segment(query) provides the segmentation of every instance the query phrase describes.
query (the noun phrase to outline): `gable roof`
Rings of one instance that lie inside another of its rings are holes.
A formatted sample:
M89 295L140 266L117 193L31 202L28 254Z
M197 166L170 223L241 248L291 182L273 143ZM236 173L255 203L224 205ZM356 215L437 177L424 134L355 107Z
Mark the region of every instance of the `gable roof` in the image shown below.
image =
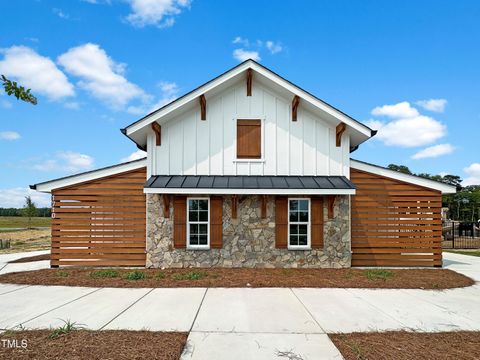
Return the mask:
M451 185L417 176L413 175L406 174L383 167L358 160L350 159L350 167L357 170L374 173L382 176L413 184L427 188L439 191L443 194L451 194L456 193L456 187Z
M41 192L50 192L56 189L102 178L108 176L116 175L120 173L139 169L146 166L146 157L141 159L135 160L101 168L68 176L31 185L30 188Z
M147 126L156 121L162 123L162 120L178 110L182 107L196 100L200 95L205 94L223 85L228 82L239 80L248 69L252 69L257 75L281 87L294 95L298 96L308 104L317 110L322 112L327 119L343 122L349 127L354 130L354 138L351 142L352 148L356 147L360 144L376 134L376 131L308 92L280 76L271 70L251 59L249 59L236 66L202 85L131 124L121 130L121 132L135 142L139 148L145 149L146 142Z

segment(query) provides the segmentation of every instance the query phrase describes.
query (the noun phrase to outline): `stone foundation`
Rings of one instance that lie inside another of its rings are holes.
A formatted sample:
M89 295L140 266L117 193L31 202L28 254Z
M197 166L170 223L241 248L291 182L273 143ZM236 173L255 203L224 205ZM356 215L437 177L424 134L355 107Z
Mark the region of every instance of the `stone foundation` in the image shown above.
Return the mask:
M268 268L334 268L351 267L350 200L349 196L337 196L335 203L333 219L327 219L327 206L324 200L324 248L311 250L292 250L275 248L275 196L268 196L267 209L267 218L261 218L261 204L259 196L238 196L237 219L231 219L231 196L224 196L223 209L223 249L197 250L173 249L173 201L170 201L170 218L163 218L163 201L162 196L155 194L147 194L147 267L169 268L194 267L245 267Z

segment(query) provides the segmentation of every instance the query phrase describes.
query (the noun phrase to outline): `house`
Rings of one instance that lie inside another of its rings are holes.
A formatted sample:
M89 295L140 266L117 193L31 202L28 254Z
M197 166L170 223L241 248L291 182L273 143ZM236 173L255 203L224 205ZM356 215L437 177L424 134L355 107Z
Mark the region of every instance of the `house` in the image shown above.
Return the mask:
M351 159L351 155L360 145L374 136L376 132L252 60L248 60L121 130L123 134L147 152L147 158L32 185L35 190L52 193L52 265L110 265L161 267L346 267L362 265L403 266L441 266L441 195L456 192L454 187Z

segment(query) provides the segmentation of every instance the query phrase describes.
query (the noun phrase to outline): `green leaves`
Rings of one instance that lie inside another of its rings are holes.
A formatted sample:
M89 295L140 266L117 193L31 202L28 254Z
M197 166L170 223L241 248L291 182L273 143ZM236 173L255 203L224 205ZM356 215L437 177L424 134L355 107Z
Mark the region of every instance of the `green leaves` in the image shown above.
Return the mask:
M31 93L31 89L26 89L22 86L18 85L17 82L9 80L3 75L0 76L5 91L9 96L13 95L19 100L36 105L37 103L37 98Z

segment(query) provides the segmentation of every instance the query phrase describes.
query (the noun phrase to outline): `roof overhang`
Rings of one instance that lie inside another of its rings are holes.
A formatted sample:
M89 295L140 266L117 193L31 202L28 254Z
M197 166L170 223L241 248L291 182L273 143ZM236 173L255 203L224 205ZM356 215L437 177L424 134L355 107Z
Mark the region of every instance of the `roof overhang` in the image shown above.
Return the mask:
M98 169L73 175L31 185L30 188L41 192L49 193L53 190L97 179L114 175L125 172L136 170L146 166L146 158L136 160L119 164Z
M193 194L210 195L214 194L231 195L320 195L355 195L355 187L353 183L345 177L341 176L195 176L191 175L185 176L156 175L151 177L146 183L144 189L144 193L173 194Z
M427 188L439 191L443 194L451 194L456 193L456 187L447 184L413 175L406 174L379 166L356 160L350 159L350 167L357 170L373 173L378 175L413 184Z
M315 96L290 82L269 69L250 59L249 59L197 88L190 92L142 118L123 129L121 129L122 133L136 143L139 148L144 149L146 145L146 140L147 134L152 130L147 126L156 121L160 124L167 122L175 116L198 104L198 97L201 95L210 96L214 95L230 84L242 78L247 69L252 69L256 80L265 83L269 82L277 85L292 96L299 96L304 102L304 106L306 106L312 111L319 111L323 119L332 122L335 126L340 122L345 123L350 131L351 143L351 147L354 148L376 134L376 131L363 124Z

